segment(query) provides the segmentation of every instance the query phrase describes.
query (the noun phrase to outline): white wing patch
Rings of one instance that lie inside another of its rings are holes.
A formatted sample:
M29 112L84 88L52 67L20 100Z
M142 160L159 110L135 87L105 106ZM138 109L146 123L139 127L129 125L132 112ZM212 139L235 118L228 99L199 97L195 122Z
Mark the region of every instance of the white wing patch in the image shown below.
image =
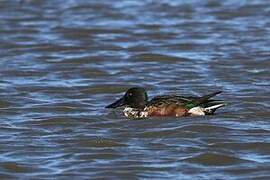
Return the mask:
M188 113L193 114L191 115L201 116L205 115L205 109L199 106L195 107L194 107L189 110Z
M213 114L214 111L219 108L226 105L227 104L222 103L220 104L215 105L205 108L199 106L192 108L188 111L191 115L202 116L208 114Z

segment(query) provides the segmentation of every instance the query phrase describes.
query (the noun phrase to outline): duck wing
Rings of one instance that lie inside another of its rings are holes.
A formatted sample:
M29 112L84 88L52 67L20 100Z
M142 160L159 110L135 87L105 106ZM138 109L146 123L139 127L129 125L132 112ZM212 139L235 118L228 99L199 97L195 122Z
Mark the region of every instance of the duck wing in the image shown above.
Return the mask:
M183 106L189 109L198 106L208 107L208 103L209 104L213 105L218 104L222 102L218 100L213 100L209 98L211 98L222 92L223 91L216 91L218 92L211 93L200 97L186 96L165 95L161 96L157 96L150 100L147 104L149 106L153 105L157 107L158 107L171 104L175 104L181 106Z
M187 97L171 95L164 95L162 96L157 96L152 99L149 101L148 101L147 105L150 106L152 105L158 107L166 105L175 104L181 106L185 106L187 104L192 102L192 99L187 98Z

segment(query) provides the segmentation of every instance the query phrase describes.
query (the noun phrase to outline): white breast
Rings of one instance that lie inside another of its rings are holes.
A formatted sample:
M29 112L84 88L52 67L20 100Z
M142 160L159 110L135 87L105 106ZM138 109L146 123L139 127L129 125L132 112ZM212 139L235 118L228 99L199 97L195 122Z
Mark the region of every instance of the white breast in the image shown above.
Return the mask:
M129 118L144 118L148 117L148 112L146 111L139 110L135 108L126 107L123 111L124 115Z

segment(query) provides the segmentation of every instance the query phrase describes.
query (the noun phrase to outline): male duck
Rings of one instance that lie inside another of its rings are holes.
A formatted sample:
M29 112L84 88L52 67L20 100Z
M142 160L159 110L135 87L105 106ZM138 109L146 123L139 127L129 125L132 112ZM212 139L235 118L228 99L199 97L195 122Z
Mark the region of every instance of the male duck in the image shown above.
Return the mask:
M125 106L125 109L123 111L124 115L129 118L144 118L152 116L173 116L175 117L192 116L212 115L217 109L225 105L222 101L214 100L209 99L214 96L221 93L221 90L204 96L198 97L188 97L168 95L161 96L157 96L152 99L148 102L148 97L146 92L144 88L138 87L134 87L129 89L128 89L124 96L115 102L105 107L108 108L116 108L121 106Z

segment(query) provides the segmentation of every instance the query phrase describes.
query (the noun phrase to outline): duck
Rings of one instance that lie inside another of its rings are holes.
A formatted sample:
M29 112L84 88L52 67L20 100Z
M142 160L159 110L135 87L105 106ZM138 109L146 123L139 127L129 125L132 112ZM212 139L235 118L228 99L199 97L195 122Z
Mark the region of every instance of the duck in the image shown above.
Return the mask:
M198 97L190 96L166 95L155 96L150 100L148 100L148 95L145 89L141 87L130 87L121 98L110 104L104 108L109 108L114 109L120 107L124 107L123 112L124 116L128 118L136 119L141 118L146 118L156 116L184 117L191 116L196 116L213 115L217 109L226 105L223 101L210 99L213 97L223 92L222 91L218 91L202 96L196 96Z

